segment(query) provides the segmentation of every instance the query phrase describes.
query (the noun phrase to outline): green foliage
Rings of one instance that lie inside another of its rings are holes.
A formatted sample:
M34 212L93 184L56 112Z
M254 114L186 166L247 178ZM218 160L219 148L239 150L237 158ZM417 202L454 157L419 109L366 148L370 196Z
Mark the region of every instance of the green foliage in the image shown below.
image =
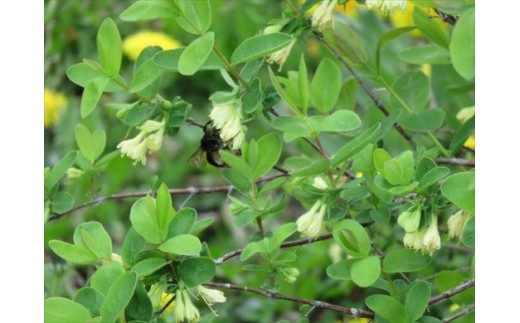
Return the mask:
M305 12L320 1L271 3L252 1L138 0L132 3L78 2L46 2L46 83L67 93L68 109L45 132L44 205L46 261L55 261L55 254L67 263L45 267L45 322L164 322L189 320L179 316L199 311L201 322L275 322L294 314L294 321L333 321L340 317L325 307L317 311L288 302L272 301L280 295L367 311L378 322L436 322L447 316L450 301L428 308L430 298L473 278L475 273L452 270L474 265L474 254L461 250L475 246L475 174L473 168L454 163L474 160L474 149L463 148L475 129L475 116L463 108L474 106L474 3L470 1L416 1L410 26L392 27L392 22L357 0L357 14L344 16L342 10L330 14L334 28L328 28L328 13ZM459 209L468 213L456 239L466 247L446 251L447 233L454 230L448 218ZM147 30L161 31L158 36L175 40L143 44L131 55L133 33ZM473 288L449 298L462 307L474 303ZM204 296L201 285L224 287L226 303L215 290ZM252 306L248 294L237 297L235 292L263 288ZM198 170L190 165L196 156L211 162ZM457 24L451 26L435 15L453 14ZM164 298L173 301L174 312L164 309ZM415 219L409 210L420 210ZM104 17L119 17L123 22Z

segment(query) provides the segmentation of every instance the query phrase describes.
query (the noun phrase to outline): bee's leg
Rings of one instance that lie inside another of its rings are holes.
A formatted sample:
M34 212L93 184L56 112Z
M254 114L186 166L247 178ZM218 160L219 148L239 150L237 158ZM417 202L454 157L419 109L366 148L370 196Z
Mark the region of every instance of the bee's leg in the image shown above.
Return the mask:
M191 118L186 119L186 122L189 124L196 126L200 128L205 129L206 126L204 124L204 126L197 123L190 117Z

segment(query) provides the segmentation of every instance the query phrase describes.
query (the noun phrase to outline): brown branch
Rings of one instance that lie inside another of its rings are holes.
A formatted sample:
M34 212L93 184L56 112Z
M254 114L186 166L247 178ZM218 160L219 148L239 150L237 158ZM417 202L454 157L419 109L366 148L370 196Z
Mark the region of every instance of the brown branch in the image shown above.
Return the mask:
M285 242L281 244L280 248L287 248L302 245L308 244L329 239L332 238L332 233L326 233L314 238L306 238L290 241ZM243 253L243 247L230 252L216 259L214 262L218 265L230 259L239 255Z
M436 162L439 164L447 164L458 165L462 166L475 167L475 161L468 160L464 159L456 158L435 158L435 162Z
M454 320L459 317L469 314L475 310L475 305L474 303L465 307L453 315L442 320L443 323L448 323Z
M143 197L151 193L148 191L146 192L141 192L121 193L105 196L97 197L90 201L78 205L63 213L55 213L49 217L48 222L58 219L68 214L83 208L93 205L98 205L109 200L119 200L129 198ZM232 185L223 185L225 186L207 187L197 187L174 189L170 189L169 191L171 195L196 194L195 195L217 193L225 193L230 191L233 187ZM283 173L279 174L276 174L260 178L255 182L261 183L281 177L287 176L287 173Z
M153 314L156 316L159 316L172 304L176 297L176 296L174 293L171 298L168 300L166 304Z
M430 298L428 304L430 305L434 305L444 301L454 295L463 292L463 291L472 287L475 286L475 279L471 279L455 287Z
M334 49L320 34L315 34L315 37L340 61L360 85L376 106L385 116L389 116L389 112L384 106L381 101L368 86L357 74L347 61L343 58L341 54ZM409 144L413 149L417 148L411 137L398 123L394 123L394 127Z
M350 315L353 317L357 317L374 318L374 313L372 312L361 309L351 308L341 306L321 301L314 300L310 300L289 296L274 292L264 289L236 285L227 283L220 283L211 282L209 283L203 284L210 287L222 288L241 291L245 292L249 292L264 296L275 300L279 299L294 302L300 304L310 305L310 306L319 308L326 309Z

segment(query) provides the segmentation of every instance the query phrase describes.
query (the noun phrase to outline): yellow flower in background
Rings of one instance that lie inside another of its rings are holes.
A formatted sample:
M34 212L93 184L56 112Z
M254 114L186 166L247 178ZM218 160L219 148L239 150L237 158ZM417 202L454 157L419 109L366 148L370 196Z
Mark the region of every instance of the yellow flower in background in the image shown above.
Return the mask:
M407 1L405 0L367 0L366 5L370 8L377 8L383 12L385 14L392 14L396 11L400 10L405 11L407 6Z
M59 92L55 92L46 88L44 90L44 127L47 128L53 125L57 124L62 113L64 109L67 105L67 99L63 94Z
M464 147L474 150L475 150L475 137L476 136L472 135L464 142Z
M421 64L420 70L428 77L432 77L431 76L432 67L431 64Z
M127 37L123 40L123 52L132 60L136 60L143 49L150 46L160 46L163 50L167 50L174 49L181 47L181 43L166 34L161 32L147 31L142 31L135 34L131 35Z
M393 26L397 28L409 26L414 26L413 17L413 13L415 5L410 2L408 2L405 10L396 10L393 14L389 16L390 21L392 22ZM422 34L417 28L409 33L410 35L421 38Z
M161 295L160 304L160 308L161 308L166 305L168 301L172 298L173 294L168 294L170 293L163 292ZM163 313L173 313L175 306L175 301L172 301L164 311Z
M336 5L335 9L338 11L340 11L344 12L347 16L352 17L356 17L357 15L357 10L362 6L357 3L357 2L353 0L349 0L346 4L342 5Z

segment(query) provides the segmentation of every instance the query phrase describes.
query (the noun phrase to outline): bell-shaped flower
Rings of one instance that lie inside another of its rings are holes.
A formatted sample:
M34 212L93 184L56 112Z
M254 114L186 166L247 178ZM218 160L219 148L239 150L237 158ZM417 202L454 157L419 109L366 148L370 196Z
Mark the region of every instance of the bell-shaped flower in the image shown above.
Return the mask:
M406 233L403 239L403 242L404 246L410 249L417 251L422 249L424 245L423 241L426 230L423 229L412 233Z
M146 162L146 153L158 151L162 145L165 129L165 121L164 119L160 122L153 120L148 120L141 125L138 129L140 130L139 134L134 138L122 141L117 146L121 151L122 155L126 155L135 161L134 164L140 162L144 165Z
M322 222L326 211L327 205L320 199L318 199L311 208L311 209L298 218L296 222L297 226L297 231L301 232L303 236L311 237L312 238L316 237L321 229Z
M460 239L463 229L466 223L469 218L469 214L462 210L459 210L459 211L452 215L450 217L447 222L448 227L448 231L450 239Z
M325 29L334 28L333 23L333 19L332 14L338 1L336 0L324 0L318 7L314 12L311 18L312 26L318 30L318 31L323 32Z
M222 291L214 289L207 288L201 285L197 285L197 291L202 298L210 305L211 305L215 303L222 303L226 301L227 300Z
M416 231L419 227L420 222L421 218L421 205L415 205L400 214L398 218L398 224L408 233L412 233Z
M375 7L380 9L383 13L387 14L392 13L396 10L398 9L404 11L406 8L406 0L366 0L365 4L370 8L371 8Z
M215 105L210 113L209 117L212 121L214 126L219 130L221 139L225 142L232 141L232 149L239 149L245 137L244 130L241 121L241 117L234 101L232 101L227 103Z
M276 63L279 66L278 71L282 71L281 70L284 64L291 52L293 47L296 42L296 38L293 38L290 43L283 48L275 52L270 54L267 58L267 63L270 64Z
M437 216L433 214L430 224L427 229L424 235L422 252L426 254L432 255L434 251L441 249L441 243L440 236L438 231L437 222Z
M175 307L173 312L175 321L176 323L188 321L186 322L196 322L199 320L200 316L198 309L194 306L186 289L182 289L178 288L176 292L176 302Z

